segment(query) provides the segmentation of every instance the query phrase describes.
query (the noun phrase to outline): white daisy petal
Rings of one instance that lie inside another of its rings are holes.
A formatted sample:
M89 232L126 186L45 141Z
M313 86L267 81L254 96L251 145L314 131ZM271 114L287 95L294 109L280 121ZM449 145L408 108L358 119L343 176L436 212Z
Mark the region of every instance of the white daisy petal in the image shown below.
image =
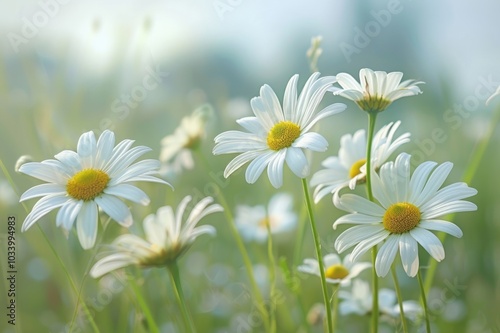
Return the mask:
M341 253L347 249L364 240L372 237L377 235L384 230L383 227L376 225L373 226L369 225L358 225L350 228L346 230L338 236L334 244L335 248L338 253ZM351 256L351 260L355 261L353 257Z
M356 213L357 214L349 214L342 216L336 220L334 224L334 228L341 224L373 224L382 222L382 218L380 217L373 216Z
M356 245L351 253L351 259L356 262L358 258L362 255L387 238L390 234L387 230L383 229L377 233L363 240Z
M104 193L115 196L124 198L143 205L149 205L150 201L149 197L143 191L136 187L129 184L117 184L119 185L111 186L107 187L104 191Z
M261 98L265 108L269 113L268 113L271 119L274 124L284 120L283 110L282 112L281 106L276 95L271 87L267 85L263 85L260 91Z
M445 232L455 237L460 238L464 235L463 234L460 228L453 223L447 221L441 220L424 220L419 223L418 227L429 230L440 231Z
M308 176L309 172L309 167L307 159L305 155L301 149L291 147L286 150L286 161L288 166L292 172L300 178L304 178Z
M97 142L96 147L96 163L93 167L99 168L103 168L112 156L113 150L115 143L115 138L114 133L106 129L100 136Z
M66 192L66 188L58 184L54 184L48 183L47 184L43 184L35 186L25 192L21 195L20 202L34 198L42 196L51 195L64 195Z
M364 198L357 195L351 194L346 194L340 197L340 202L343 207L347 210L354 213L354 212L372 216L381 217L384 215L385 211L381 207L374 203Z
M433 207L422 213L422 219L432 219L443 216L449 214L459 212L473 211L477 210L477 206L473 203L466 201L460 200L456 200L458 201L446 202L441 204Z
M80 157L83 169L92 167L97 150L96 141L94 133L91 131L83 134L80 136L77 146L77 152Z
M400 253L402 264L404 269L408 276L413 277L417 274L419 266L418 250L418 246L416 241L413 237L405 233L400 235L399 243Z
M426 203L429 199L435 195L437 191L442 185L451 171L453 164L450 162L445 162L437 167L434 171L430 176L425 186L419 196L415 200L415 205L419 206Z
M77 233L81 246L85 249L89 249L94 246L97 235L97 205L92 201L83 203L80 212L77 217L76 223L77 227Z
M325 255L323 258L323 262L325 267L341 264L341 260L339 256L338 255L334 253L332 253Z
M62 174L62 169L58 169L52 164L33 162L29 162L24 164L19 168L19 172L23 173L32 177L48 182L62 185L66 185L67 179L66 175Z
M293 122L297 122L297 120L292 117L297 114L293 111L295 111L297 106L297 84L299 76L296 74L290 79L286 87L283 102L284 119L289 120Z
M104 212L120 224L125 227L129 227L133 222L131 214L129 208L119 199L112 195L104 194L95 198L95 202L101 207Z
M252 160L261 155L261 151L249 151L237 156L232 160L230 162L226 167L224 171L224 177L227 178L234 172L240 168L242 166Z
M69 231L72 227L74 222L80 211L83 204L82 200L77 201L73 200L68 200L60 209L56 217L56 226L62 226L65 230Z
M132 257L128 254L122 253L117 253L106 257L98 261L91 269L90 274L93 278L98 278L110 272L130 265L136 263L136 259Z
M429 254L435 259L439 262L445 258L445 254L444 249L440 240L432 233L422 228L418 227L410 230L410 234Z
M425 204L419 208L423 211L427 211L427 210L444 203L447 202L458 200L466 198L473 196L477 194L477 190L473 188L468 187L465 183L456 183L445 187L439 190L434 197L433 197Z
M378 251L375 263L376 272L378 276L382 277L386 276L391 266L398 251L399 245L399 236L395 235L387 238L385 242Z
M23 223L21 230L23 232L29 229L34 223L47 214L51 211L64 205L68 200L67 196L54 195L52 196L46 196L39 200L34 206L32 210L28 215Z
M82 169L81 159L80 157L76 152L68 150L65 150L55 155L54 157L66 166L69 170L70 171L74 173Z
M285 161L285 157L286 155L285 151L279 151L274 155L269 164L267 170L269 179L273 187L277 189L281 187L283 183L283 165Z
M325 138L321 135L313 132L309 132L304 134L295 141L292 146L294 147L307 149L318 152L325 152L328 146L328 143Z
M264 136L266 132L264 128L257 118L255 117L243 117L245 118L238 119L236 122L241 126L252 133L252 134L260 136Z
M274 157L276 153L274 152L266 152L268 153L261 154L254 159L248 166L245 174L245 178L248 183L251 184L255 183L260 176L264 170Z
M412 174L411 179L409 184L410 188L410 194L409 201L415 202L420 195L423 189L430 174L437 164L438 163L428 161L419 165Z

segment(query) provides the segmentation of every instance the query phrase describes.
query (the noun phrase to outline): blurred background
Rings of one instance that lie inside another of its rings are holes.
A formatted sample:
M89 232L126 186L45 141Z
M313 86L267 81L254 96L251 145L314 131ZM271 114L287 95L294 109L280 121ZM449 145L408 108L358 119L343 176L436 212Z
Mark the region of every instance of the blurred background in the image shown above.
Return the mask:
M211 173L195 159L195 169L170 178L176 192L152 185L141 185L152 197L151 207L132 207L136 222L165 203L176 206L185 195L212 195L211 182L221 183L231 206L265 204L275 192L265 175L254 185L246 185L242 171L226 181L220 175L232 156L212 157L213 137L222 131L238 128L234 120L251 114L249 100L258 94L260 86L268 83L281 98L290 76L299 73L301 87L311 72L306 54L313 36L321 35L323 52L317 64L323 76L346 72L357 78L360 68L404 72L404 78L425 81L422 95L397 101L379 116L377 129L390 121L402 120L400 133L410 131L413 139L403 150L413 155L415 164L427 160L455 162L448 182L460 181L479 142L484 138L500 99L485 106L485 101L500 84L500 20L500 1L484 0L472 2L448 1L374 0L361 3L352 1L267 1L259 0L115 1L26 0L0 2L0 157L17 185L14 190L0 173L0 204L2 222L12 215L17 217L17 326L8 325L2 313L1 332L62 332L75 315L75 297L58 262L37 227L23 233L19 232L26 213L18 202L18 194L40 182L14 172L15 161L22 155L30 155L35 162L47 159L63 149L75 149L79 135L92 129L97 135L107 128L113 130L119 140L128 138L154 149L147 158L158 158L161 138L175 131L182 117L206 102L214 109L201 150L211 166ZM435 332L500 332L497 310L500 305L500 205L498 169L498 130L493 136L470 186L477 188L480 193L471 200L479 206L478 212L459 214L454 221L465 231L462 240L448 238L445 243L447 258L439 265L430 301ZM217 239L201 238L181 261L181 271L200 332L259 332L259 328L241 324L253 309L240 256L231 250L235 246L222 215L205 220L218 228ZM94 261L95 251L83 251L72 233L68 241L55 225L53 212L38 223L82 290L82 298L93 307L101 332L146 332L137 302L127 284L110 278L97 281L83 276ZM178 332L179 316L166 271L126 272L136 277L163 332ZM340 136L366 126L366 115L352 103L328 95L323 103L346 102L348 110L321 123L319 130L330 142L329 152L312 155L312 171L318 170L323 159L338 152ZM297 244L294 232L275 239L275 256L284 258L292 269L304 258L315 256L308 228L298 263L293 254ZM336 235L330 227L339 213L326 198L316 206L325 251L332 250ZM300 296L307 310L321 299L319 281L314 277L303 277ZM265 290L268 264L265 245L247 243ZM296 332L291 318L301 309L289 301L277 305L283 332ZM284 191L295 195L295 210L299 215L303 201L299 180L286 169ZM340 332L365 332L369 319L359 321L353 316L342 318ZM403 290L407 299L418 299L418 284L401 274ZM101 240L107 244L124 231L112 222ZM2 273L6 274L5 235L6 227L1 228ZM83 316L80 323L81 332L91 332ZM294 300L279 278L277 287ZM142 234L141 223L135 223L131 232ZM392 280L384 279L382 285L392 288ZM2 274L2 295L8 287ZM422 266L427 262L427 253L421 253Z

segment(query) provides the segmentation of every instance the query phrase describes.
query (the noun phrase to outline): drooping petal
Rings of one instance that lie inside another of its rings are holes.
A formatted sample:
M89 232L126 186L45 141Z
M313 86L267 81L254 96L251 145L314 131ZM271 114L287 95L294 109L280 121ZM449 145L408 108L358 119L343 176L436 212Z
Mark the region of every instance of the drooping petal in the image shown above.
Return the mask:
M396 235L392 235L387 238L385 242L378 251L375 263L376 272L378 276L382 277L386 276L391 266L398 251L399 245L399 241L400 237Z
M50 196L46 196L40 199L34 206L31 211L28 215L23 223L21 230L23 232L29 229L34 223L47 214L51 211L60 207L64 205L69 200L68 197L59 195L54 195Z
M83 203L79 214L78 214L76 223L77 227L77 232L78 238L83 249L87 250L94 246L97 235L97 206L92 200L87 202Z
M307 159L303 151L299 148L295 148L291 147L286 149L286 162L288 166L293 173L300 178L304 178L308 176L309 172L309 167Z
M106 194L102 194L94 199L97 204L101 207L103 211L107 214L114 220L121 224L123 226L128 228L133 222L131 214L129 209L121 200L114 196Z
M413 277L417 274L419 267L418 249L418 245L414 238L408 233L403 233L400 237L399 242L400 254L403 267L408 276Z
M283 183L283 173L284 165L286 154L286 150L281 150L276 153L272 158L269 164L267 169L268 177L273 187L277 189L281 187Z
M419 227L410 230L410 235L428 252L431 256L439 262L444 259L445 255L443 246L441 242L434 234L427 230Z
M48 183L44 184L40 184L29 189L21 195L20 202L34 198L47 195L51 196L56 195L60 195L62 196L66 194L66 190L64 186L57 184Z

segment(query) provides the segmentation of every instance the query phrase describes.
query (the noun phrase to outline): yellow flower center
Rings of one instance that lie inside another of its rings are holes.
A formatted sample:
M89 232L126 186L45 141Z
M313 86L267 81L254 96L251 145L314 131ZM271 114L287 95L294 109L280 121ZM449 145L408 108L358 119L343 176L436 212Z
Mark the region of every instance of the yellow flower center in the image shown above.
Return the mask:
M357 101L358 106L363 110L369 112L380 112L386 109L391 103L391 101L381 96L376 96L364 95L366 96L362 99Z
M195 150L200 147L201 141L202 141L200 136L192 136L194 137L190 137L184 146L184 148L191 150Z
M366 163L366 159L361 159L357 161L351 166L351 168L349 172L349 176L351 179L360 174L361 172L360 168Z
M383 217L383 222L384 228L392 233L401 234L409 231L413 229L417 226L421 219L421 214L418 208L414 205L410 203L406 202L400 202L392 205L388 208Z
M326 272L325 273L326 278L335 279L343 279L349 274L349 270L342 265L340 264L336 264L338 265L333 265L327 268Z
M86 169L80 171L73 176L68 182L66 186L67 193L74 198L78 200L92 200L103 192L107 185L110 179L108 175L104 172L100 170L94 169Z
M269 132L267 138L267 144L270 149L277 151L291 146L294 141L299 137L301 132L300 127L296 124L292 122L288 121L282 121L273 126Z
M267 229L268 227L271 228L272 228L273 224L273 220L267 217L264 218L260 220L258 225L263 228Z

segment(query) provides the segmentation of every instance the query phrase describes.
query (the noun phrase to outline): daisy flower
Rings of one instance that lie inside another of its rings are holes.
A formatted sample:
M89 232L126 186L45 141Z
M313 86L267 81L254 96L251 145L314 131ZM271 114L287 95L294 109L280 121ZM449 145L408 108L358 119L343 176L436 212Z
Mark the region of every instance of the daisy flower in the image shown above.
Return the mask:
M368 112L380 112L384 110L394 101L402 97L413 96L422 93L420 89L417 85L425 82L411 80L401 81L403 73L399 72L392 72L388 74L383 71L374 71L367 68L362 68L359 74L360 80L359 84L350 74L344 73L337 74L337 81L343 89L334 87L332 91L336 94L356 102L361 109Z
M373 173L372 189L374 198L378 200L378 204L353 194L346 194L339 198L337 191L334 197L334 203L338 208L352 213L338 218L333 225L334 230L340 224L357 224L342 233L335 241L335 248L340 253L353 246L352 257L353 261L377 244L381 244L375 262L377 276L386 276L399 248L403 268L409 277L414 277L419 269L418 243L437 261L444 260L445 254L441 241L430 230L445 232L456 237L462 237L462 231L453 223L439 219L439 217L452 213L477 210L477 206L470 202L462 200L478 193L464 183L455 183L440 189L452 169L453 163L446 162L438 166L436 162L425 162L418 166L410 178L410 155L403 153L398 156L395 162L388 162L381 167L380 174Z
M160 165L158 160L148 159L132 164L138 157L152 149L144 146L139 146L132 148L133 140L124 140L115 146L115 137L113 132L106 130L100 136L97 143L93 131L82 134L79 139L76 152L65 150L55 155L55 159L51 159L40 162L23 163L19 168L19 172L23 173L47 182L33 187L25 192L20 198L21 202L33 198L42 197L34 206L22 225L22 231L28 230L33 224L52 210L59 208L56 218L56 225L61 227L67 231L71 230L76 219L77 234L83 249L93 248L96 239L97 231L98 207L124 227L129 227L132 223L132 217L129 208L119 197L144 205L148 205L150 201L147 195L140 189L129 183L135 181L156 182L171 185L160 179L153 176L158 173Z
M258 242L263 242L267 240L268 234L267 228L269 225L270 233L275 234L283 233L293 229L297 223L297 216L293 211L293 196L283 193L278 193L270 199L267 209L262 205L252 207L244 205L237 205L236 210L235 223L243 237L248 241L254 240Z
M339 298L342 300L339 305L339 311L341 315L357 314L362 316L370 314L372 309L372 294L367 282L360 280L355 280L352 285L352 291L339 290ZM383 288L379 290L379 310L381 314L395 319L400 317L400 311L396 294L393 290ZM402 304L405 317L414 321L423 313L421 306L416 301L411 300L407 301L403 301Z
M496 96L500 95L500 85L495 92L487 99L486 104L487 106Z
M194 167L194 163L192 155L192 151L198 147L205 136L205 128L207 120L210 115L212 109L208 106L202 106L194 111L192 114L183 118L179 127L174 132L174 133L163 138L161 142L162 146L161 154L159 159L166 165L166 169L170 169L177 173L184 169L191 169Z
M367 143L365 130L359 130L352 135L348 134L342 136L338 156L329 157L322 162L324 169L317 172L311 177L311 186L316 186L314 193L314 199L315 203L319 202L327 194L336 192L348 186L353 190L357 184L365 182L366 176L366 147ZM395 139L394 136L401 122L397 121L396 123L390 123L379 130L375 135L372 146L372 164L377 171L382 164L386 162L390 155L401 145L410 141L410 133L405 133Z
M346 105L338 103L330 105L316 113L316 110L324 95L336 80L334 76L319 78L320 73L314 73L306 83L300 95L297 98L297 87L298 75L294 75L289 81L285 91L282 107L273 89L267 85L262 86L259 97L252 98L251 105L255 117L246 117L236 121L249 132L233 131L222 132L215 139L214 154L242 153L228 164L224 172L226 178L245 164L251 161L245 173L246 181L251 184L255 183L266 167L270 182L276 188L281 187L283 182L283 166L285 162L295 175L304 179L309 173L309 165L304 150L317 151L321 152L327 149L328 144L325 138L318 133L310 132L312 128L319 120L345 110Z
M342 286L350 285L352 279L356 277L364 270L373 266L368 262L363 262L355 263L351 260L350 255L347 255L342 262L340 258L337 254L327 254L323 259L325 270L326 282L334 284L339 284ZM298 267L298 271L314 275L320 276L320 271L318 261L315 259L306 258L308 259L304 259L304 264Z
M207 197L197 203L183 223L183 216L186 208L191 200L191 196L186 196L179 205L175 214L170 206L165 206L158 209L157 214L150 214L143 221L146 240L135 235L127 234L119 236L112 244L112 254L100 259L92 268L90 273L95 279L114 270L131 265L136 265L144 267L157 266L164 266L172 263L191 246L197 237L204 234L215 234L215 227L208 225L195 227L201 219L210 214L224 210L219 204L212 204L213 198Z

